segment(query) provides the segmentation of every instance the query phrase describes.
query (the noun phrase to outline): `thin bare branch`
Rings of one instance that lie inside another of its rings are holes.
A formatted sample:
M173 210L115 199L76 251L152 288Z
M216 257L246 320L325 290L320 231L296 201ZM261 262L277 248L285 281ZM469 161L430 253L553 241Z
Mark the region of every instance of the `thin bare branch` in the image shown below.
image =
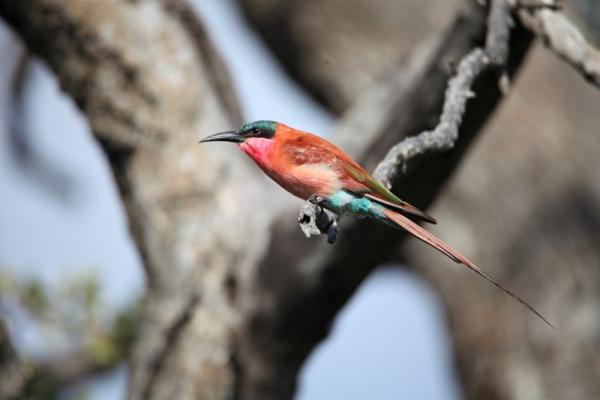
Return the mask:
M394 177L400 170L406 171L406 162L413 157L428 152L450 150L458 138L458 130L462 121L468 99L476 96L470 89L474 80L489 63L489 58L484 51L478 48L469 53L460 63L458 69L458 74L450 80L446 94L446 100L440 122L434 130L422 132L421 134L407 138L393 147L379 164L374 172L374 176L381 181L389 188Z
M488 21L488 30L486 38L485 48L475 48L460 61L456 75L448 82L443 110L438 124L434 130L423 132L416 136L407 138L391 148L385 157L379 164L373 175L387 186L391 188L391 183L398 172L405 169L407 161L414 157L425 153L445 151L451 149L456 143L468 100L476 95L471 89L476 78L491 68L502 68L506 62L509 45L509 33L513 22L510 13L510 5L504 0L493 0L491 5Z
M559 57L576 69L585 79L600 89L600 51L590 44L578 28L559 10L548 8L540 9L519 9L518 15L523 24L538 36L546 46Z

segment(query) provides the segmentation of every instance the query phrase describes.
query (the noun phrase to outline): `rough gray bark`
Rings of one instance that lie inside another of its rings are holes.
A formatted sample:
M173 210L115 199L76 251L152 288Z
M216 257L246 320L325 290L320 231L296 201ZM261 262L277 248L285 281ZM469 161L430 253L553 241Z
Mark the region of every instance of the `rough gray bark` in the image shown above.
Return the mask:
M381 79L384 74L395 73L398 63L405 57L407 50L417 46L425 38L432 38L445 28L462 2L458 0L404 0L400 1L378 0L306 0L300 1L278 0L238 0L249 20L264 38L267 44L279 58L285 69L320 101L338 114L344 111Z
M12 24L33 51L43 57L56 72L64 89L76 100L107 153L127 209L133 234L144 260L149 286L139 338L131 364L130 398L227 398L276 399L292 397L297 373L306 356L327 333L334 316L376 264L394 257L403 235L375 223L342 220L341 237L334 247L321 240L303 241L294 221L297 210L285 213L269 227L272 209L284 205L269 194L268 203L261 193L262 178L228 146L196 147L196 139L206 133L238 125L236 108L218 60L191 11L180 0L95 2L83 1L31 0L0 4L0 14ZM392 145L406 136L432 128L441 113L447 81L453 73L450 62L456 62L485 43L487 12L479 3L468 1L449 29L427 49L417 52L403 71L383 81L342 121L336 140L372 169ZM480 75L471 88L478 96L468 102L454 149L443 154L417 157L405 175L396 175L391 184L408 200L424 208L432 202L474 138L503 97L498 84L501 70L493 69ZM469 396L476 398L482 386L489 398L510 398L503 391L523 389L526 381L493 381L477 372L480 359L472 356L465 337L480 345L482 355L491 352L484 343L496 343L488 333L498 327L486 319L484 340L467 335L475 325L459 306L477 306L477 301L462 302L473 290L452 297L443 274L422 269L441 290L456 331L455 340L460 368ZM532 36L518 26L512 27L507 66L509 77L521 65ZM379 123L363 126L365 120L373 120L373 103L386 105L376 109ZM509 364L499 364L497 372Z
M578 70L586 80L600 88L600 52L586 40L584 36L576 26L571 22L567 18L561 11L545 8L531 10L520 10L519 14L521 21L539 37L547 47L551 49L555 54Z
M183 3L150 1L105 3L72 1L35 0L0 5L0 13L19 31L31 49L44 58L56 72L64 89L76 100L105 149L121 191L134 236L141 250L150 288L133 361L129 398L199 397L224 398L236 393L248 398L277 398L290 396L294 389L297 370L311 348L321 339L336 312L380 258L363 257L356 269L341 268L349 256L347 239L332 251L322 252L314 241L302 244L318 248L295 259L298 263L283 270L280 265L289 264L290 256L279 251L301 239L292 222L291 240L273 243L262 266L256 262L269 236L263 199L259 197L260 179L227 146L203 147L193 145L201 132L210 132L239 123L223 94L222 76L215 76L214 54ZM447 51L467 52L478 38L469 36L474 29L484 33L485 12L472 6L464 27L455 26ZM351 276L333 296L333 302L322 297L334 282L330 278L318 283L324 270ZM297 325L306 313L319 315L311 334L304 337L305 330ZM438 74L436 91L443 93L447 72L434 67L436 60L430 58L430 73ZM302 276L308 262L317 273L298 280L298 290L288 291L289 283ZM357 244L370 231L355 227ZM421 76L411 85L429 85L428 76ZM424 113L436 114L439 102L432 102ZM265 325L264 316L274 311L278 314ZM315 305L326 304L322 313L314 313ZM310 254L322 260L318 263L310 262ZM236 205L243 197L244 207ZM270 286L282 279L281 285Z
M30 1L0 5L0 12L20 32L31 49L44 57L60 78L63 88L75 98L107 152L127 209L133 233L142 253L150 287L133 361L129 398L225 398L233 395L245 398L284 398L292 395L299 366L314 346L323 338L334 316L368 273L393 250L401 235L371 224L347 225L343 239L334 248L322 249L323 242L298 242L299 236L295 224L277 224L262 264L257 262L269 237L266 210L260 206L260 180L226 147L202 148L192 145L200 132L209 132L238 123L231 120L232 108L221 94L226 88L213 84L224 81L206 59L215 57L190 13L180 2L145 1L134 3L55 2L50 0ZM460 58L485 38L486 9L469 2L449 32L415 71L394 104L401 110L412 107L419 118L403 118L388 127L364 137L363 144L397 141L398 134L419 130L441 107L449 69L439 64L440 59ZM492 74L481 81L481 105L465 116L466 133L452 156L429 169L439 176L430 183L413 174L410 178L421 191L416 204L429 203L469 142L501 98L496 85L497 76ZM511 54L511 65L520 65L523 49ZM387 148L380 146L370 156L380 158ZM118 21L141 20L140 24L121 26ZM364 252L382 244L389 251ZM235 205L239 198L244 198L244 208ZM301 253L301 247L313 248Z
M234 391L235 375L230 359L229 349L238 314L230 287L242 285L268 236L266 210L260 207L261 177L228 146L203 147L196 144L203 134L238 125L241 121L223 68L191 10L180 1L40 1L1 2L0 13L21 35L30 49L43 58L57 74L61 85L86 115L93 131L106 151L122 195L134 238L140 249L148 277L148 293L138 341L131 364L130 398L225 398ZM237 205L241 198L245 207Z

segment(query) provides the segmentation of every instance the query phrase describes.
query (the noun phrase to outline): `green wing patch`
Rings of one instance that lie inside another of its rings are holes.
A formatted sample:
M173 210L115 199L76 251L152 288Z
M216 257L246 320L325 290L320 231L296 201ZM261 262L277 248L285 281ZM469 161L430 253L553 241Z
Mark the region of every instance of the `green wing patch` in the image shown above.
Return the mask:
M366 190L362 191L362 195L382 205L400 212L423 220L435 224L437 221L432 217L406 202L397 197L380 182L374 178L364 170L359 169L352 165L344 162L343 165L344 170L355 180L364 185Z

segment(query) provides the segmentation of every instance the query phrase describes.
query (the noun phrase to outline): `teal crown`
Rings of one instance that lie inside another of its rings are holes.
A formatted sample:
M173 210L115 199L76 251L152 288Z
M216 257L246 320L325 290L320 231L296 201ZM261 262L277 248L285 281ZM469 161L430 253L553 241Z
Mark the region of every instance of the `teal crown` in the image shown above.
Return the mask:
M277 126L277 122L268 120L261 120L245 124L240 128L239 133L243 134L251 131L255 129L258 129L263 132L271 135L275 134Z

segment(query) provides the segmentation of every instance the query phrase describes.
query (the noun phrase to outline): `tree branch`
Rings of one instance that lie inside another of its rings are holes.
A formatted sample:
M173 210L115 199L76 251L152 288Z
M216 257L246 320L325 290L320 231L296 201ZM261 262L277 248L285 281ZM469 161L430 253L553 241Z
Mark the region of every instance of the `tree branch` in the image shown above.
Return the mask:
M467 101L476 95L471 89L476 79L486 70L503 68L507 60L510 28L512 24L509 4L504 0L492 0L488 21L488 30L485 47L474 49L460 61L456 75L449 81L442 113L438 124L434 130L426 131L406 139L391 148L385 157L378 165L373 175L389 188L398 171L406 171L406 163L413 157L427 153L446 151L454 147L459 135L459 131L466 109Z
M591 45L577 27L559 10L546 7L544 8L522 8L518 10L518 15L522 23L533 32L541 39L545 46L574 68L589 82L600 89L600 51Z
M368 220L360 221L349 219L344 222L336 246L329 246L321 241L298 241L297 227L286 231L286 224L276 222L271 242L258 273L255 292L262 294L248 303L251 310L240 333L236 358L241 366L246 366L239 385L248 398L273 399L292 396L298 369L311 350L327 333L334 317L359 285L378 264L389 259L404 237L402 233ZM432 119L439 118L450 73L447 67L449 61L462 59L474 49L485 44L487 10L475 1L468 1L440 41L426 51L416 52L416 60L409 62L409 69L389 78L352 108L338 130L337 142L369 167L380 161L390 147L408 134L429 129ZM478 94L478 101L468 103L453 151L443 153L420 163L414 162L407 174L399 175L392 181L392 189L402 188L401 197L422 208L430 204L457 165L467 147L503 97L498 85L499 73L495 69L478 75L471 90ZM507 75L512 76L521 64L531 42L531 35L518 25L511 27L510 51L506 65ZM279 375L277 382L272 380L273 375Z
M236 293L242 290L263 247L269 239L269 214L274 208L265 209L262 184L258 174L228 146L201 147L196 142L203 132L212 132L239 124L239 116L227 74L193 12L182 0L86 1L23 0L16 2L0 2L0 14L21 36L30 50L43 59L56 74L62 89L71 96L87 118L109 161L122 198L133 237L140 251L147 276L148 290L140 325L143 333L136 343L130 362L129 398L196 398L225 397L232 391L235 371L230 364L231 338L242 310L236 302ZM231 199L244 199L244 207Z

